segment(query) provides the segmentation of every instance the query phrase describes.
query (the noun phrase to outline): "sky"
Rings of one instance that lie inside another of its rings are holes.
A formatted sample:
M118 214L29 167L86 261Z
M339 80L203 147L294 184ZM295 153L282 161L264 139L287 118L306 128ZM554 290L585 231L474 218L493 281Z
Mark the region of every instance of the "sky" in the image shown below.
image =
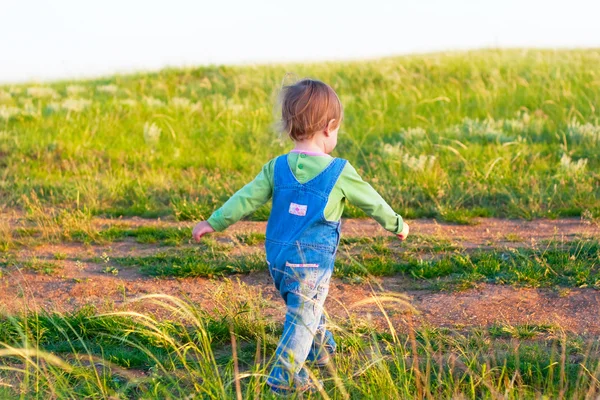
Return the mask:
M497 47L541 47L545 48L600 47L600 24L596 21L600 11L600 0L412 0L370 0L366 1L344 0L211 0L143 0L0 0L0 83L49 81L60 79L99 76L172 67L214 64L237 64L372 58L391 55Z

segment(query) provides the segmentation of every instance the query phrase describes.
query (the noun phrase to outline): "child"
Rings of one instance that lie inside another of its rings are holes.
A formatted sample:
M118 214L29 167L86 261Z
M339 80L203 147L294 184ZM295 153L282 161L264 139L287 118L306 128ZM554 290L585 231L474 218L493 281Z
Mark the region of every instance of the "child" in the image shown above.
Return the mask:
M276 359L267 382L273 391L280 393L315 389L303 364L307 359L321 366L326 364L336 347L332 334L326 329L323 308L334 266L335 257L340 238L340 220L346 200L378 221L386 229L404 240L410 229L372 187L361 179L354 168L345 160L329 156L336 146L338 132L343 115L342 106L338 97L332 88L320 81L305 79L282 89L282 123L285 131L296 145L291 152L269 161L255 179L237 192L206 221L198 222L193 231L193 237L197 242L204 234L225 229L273 198L272 209L266 232L266 256L271 276L287 307L283 334L276 351Z

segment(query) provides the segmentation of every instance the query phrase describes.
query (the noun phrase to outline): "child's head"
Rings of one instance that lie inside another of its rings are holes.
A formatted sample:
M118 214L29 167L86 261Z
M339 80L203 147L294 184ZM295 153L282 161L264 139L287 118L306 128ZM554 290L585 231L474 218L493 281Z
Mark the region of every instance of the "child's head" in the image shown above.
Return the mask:
M284 87L281 94L282 122L283 129L293 141L298 142L312 139L316 136L325 143L326 151L331 152L337 143L337 134L343 115L342 105L335 91L329 86L321 81L309 79L303 79L294 84Z

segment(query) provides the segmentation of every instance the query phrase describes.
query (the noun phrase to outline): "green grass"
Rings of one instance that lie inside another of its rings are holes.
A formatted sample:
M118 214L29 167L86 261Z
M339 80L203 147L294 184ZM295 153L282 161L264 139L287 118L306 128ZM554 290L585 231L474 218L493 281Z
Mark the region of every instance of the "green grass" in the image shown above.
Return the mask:
M252 246L259 244L264 243L265 239L266 239L266 235L262 233L250 232L252 233L244 233L236 235L236 239L243 243L247 245Z
M399 213L408 218L431 217L468 225L477 217L579 217L592 224L600 215L600 158L600 110L599 49L581 50L494 50L399 57L361 62L232 67L218 66L49 84L45 90L35 85L0 86L0 202L3 212L14 208L24 212L26 222L15 228L0 220L0 277L17 269L55 275L68 255L57 251L48 258L18 259L14 250L42 243L76 242L103 244L124 240L177 247L190 240L190 228L112 226L98 229L92 216L174 217L178 220L205 219L239 188L254 177L267 160L290 149L272 130L274 98L286 71L327 81L339 92L346 111L335 156L347 158ZM89 307L70 313L30 313L0 316L0 398L146 398L271 398L263 382L282 326L266 317L272 311L260 292L226 282L214 290L211 311L174 297L151 296L104 315ZM558 326L500 324L474 329L422 327L412 329L409 303L389 294L405 306L401 311L406 325L376 329L371 322L347 318L332 326L339 344L335 371L314 371L324 382L323 392L308 398L596 398L600 393L600 351L597 338L566 334ZM572 287L600 288L600 249L597 241L545 242L528 249L493 249L466 251L452 241L414 235L401 245L381 239L343 238L335 274L350 281L402 273L418 287L441 290L460 290L483 282L557 288L562 293ZM264 234L244 233L230 246L206 238L196 247L169 248L145 257L115 257L109 252L95 260L106 274L117 274L124 268L138 268L145 274L158 277L216 277L267 269L263 254L246 251L264 242ZM248 218L266 220L270 205L265 205ZM350 206L344 216L361 217L361 211ZM518 243L522 239L508 232L505 240Z
M549 325L533 325L529 324L514 326L506 324L497 324L490 327L488 330L491 336L495 338L506 338L529 339L542 334L552 334L557 331L556 327Z
M7 256L0 256L0 268L13 268L22 269L26 271L33 272L38 274L51 275L57 274L63 268L58 261L50 261L36 257L29 258L23 261L19 261L12 255ZM2 275L0 269L0 278Z
M583 287L600 288L600 246L596 239L581 239L569 242L553 241L544 241L532 247L477 249L465 250L458 243L425 235L412 235L404 242L400 243L394 238L347 237L342 239L336 263L335 275L349 282L361 282L370 276L389 276L401 274L414 279L418 287L441 290L458 290L470 288L479 283L513 284L534 287ZM168 247L148 256L113 257L109 254L92 258L91 262L105 264L107 273L119 273L115 267L136 268L146 275L160 277L213 277L267 270L263 248L264 234L256 233L244 233L236 235L234 243L224 244L205 237L201 243L177 248ZM143 227L135 228L111 227L91 234L76 232L71 235L71 240L96 243L104 243L134 238L139 243L153 243L169 246L178 246L184 242L190 242L190 228L160 227ZM15 267L46 274L55 273L60 267L60 261L67 258L65 254L57 253L51 259L35 258L20 260L10 251L0 257L0 267ZM515 239L507 234L507 239Z
M433 245L422 252L417 252L413 249L400 249L385 246L385 241L378 241L356 248L356 244L342 246L335 267L335 275L351 282L360 282L368 276L389 276L401 274L424 283L427 289L466 289L480 282L503 284L513 284L532 287L588 287L600 289L600 244L593 240L582 240L573 242L550 242L539 248L477 250L469 252L455 250L441 251ZM194 248L171 249L147 256L114 257L113 261L120 267L137 267L145 274L160 277L212 277L263 270L267 269L263 251L246 255L230 255L231 247L216 247L205 243ZM419 248L424 238L416 238L416 244Z
M21 228L6 231L3 242L0 242L0 250L7 252L16 247L29 247L48 242L53 243L72 242L88 244L101 245L132 239L141 244L157 244L163 246L178 246L191 241L192 228L182 227L148 226L134 227L120 226L118 223L107 228L96 228L92 226L91 221L85 221L85 227L81 227L79 223L72 227L63 225L59 218L40 224L38 220L33 222L39 227ZM248 234L239 240L247 240L248 244L259 244L261 236L257 234ZM65 255L56 254L58 260ZM5 248L1 247L5 242Z
M600 139L600 87L597 73L600 51L590 50L489 50L409 56L359 62L232 67L224 66L207 67L49 84L51 91L30 90L38 85L6 85L0 88L0 157L4 178L0 184L0 203L27 211L34 207L75 210L96 214L152 217L172 215L181 220L204 219L238 189L255 176L266 161L288 149L272 131L274 96L286 72L323 79L337 89L346 110L336 155L349 159L397 211L408 218L430 216L466 224L479 215L521 218L600 215L600 160L596 155ZM265 220L269 210L265 205L250 218ZM345 216L362 216L358 210L349 206Z
M352 278L371 275L380 276L388 276L400 273L428 282L441 289L456 288L467 288L478 282L485 282L503 284L515 284L534 287L566 286L571 287L592 287L600 289L600 247L597 241L578 241L568 243L552 242L547 244L542 248L535 248L478 250L469 252L432 253L436 255L425 258L421 255L408 253L397 257L365 251L357 255L339 259L336 263L337 275Z
M137 243L148 244L158 244L168 246L177 246L191 239L191 228L173 227L161 227L147 226L132 228L113 226L109 228L97 231L93 234L83 231L77 231L72 234L72 240L79 242L100 244L109 242L120 241L129 238L135 238Z
M232 296L233 286L227 282L215 292L215 310L206 311L189 302L172 297L153 295L141 299L140 305L153 307L157 314L169 313L169 318L159 317L149 312L132 311L137 307L102 314L89 307L70 313L34 313L0 317L0 394L8 398L111 398L115 399L194 398L219 399L229 398L272 399L264 382L282 326L266 318L267 302L244 285L235 290L242 296ZM339 325L331 324L339 346L334 369L329 371L313 369L313 373L324 381L322 392L307 398L355 399L372 398L375 392L382 399L412 398L537 398L541 397L594 398L600 391L600 350L598 342L589 337L563 333L558 327L534 326L475 328L467 330L404 326L376 329L370 324L350 319ZM380 310L385 314L392 306L386 303Z
M267 266L263 255L251 255L236 257L229 257L226 252L218 252L207 246L202 247L163 251L150 256L139 256L117 257L113 258L114 262L123 267L138 267L142 273L152 276L163 277L215 277L239 273L248 273L253 271L264 270Z

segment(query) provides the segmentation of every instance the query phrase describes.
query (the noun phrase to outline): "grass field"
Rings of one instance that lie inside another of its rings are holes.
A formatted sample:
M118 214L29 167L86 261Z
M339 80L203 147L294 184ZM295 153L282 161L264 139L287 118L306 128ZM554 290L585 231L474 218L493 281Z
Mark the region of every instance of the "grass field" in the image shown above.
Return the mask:
M190 229L173 221L140 226L121 219L97 228L96 221L85 229L44 224L22 218L11 226L12 240L0 255L0 303L21 304L20 311L0 312L0 398L108 398L112 399L195 398L272 398L264 382L281 329L281 302L273 298L272 288L264 274L263 235L255 230L234 231L204 239L200 245L189 244ZM354 234L344 237L336 264L335 291L329 304L333 329L340 348L332 368L311 370L324 384L322 391L308 398L516 398L570 398L595 399L600 393L600 354L596 305L600 298L600 259L598 221L577 222L567 221L558 232L568 240L544 231L529 237L534 225L524 225L518 230L499 220L500 226L459 226L462 232L448 237L458 226L446 224L444 235L430 233L418 220L412 224L416 232L402 245L393 237ZM439 314L450 314L441 325L420 315L425 304L444 298ZM484 322L485 308L474 314L488 296L497 315ZM465 301L461 293L481 292L466 310L451 304ZM489 286L514 285L514 292L502 291L499 298ZM536 308L513 315L522 301ZM571 319L588 324L564 328L564 322ZM556 308L544 303L544 297L557 304ZM509 303L501 307L493 304L504 299ZM414 295L431 299L414 302Z
M193 304L170 297L149 296L139 301L153 304L171 317L167 320L135 311L119 311L99 315L92 307L69 314L38 314L0 319L0 342L4 343L0 355L5 361L0 367L0 394L5 398L204 398L273 398L264 387L264 379L280 330L264 319L265 308L259 299L246 298L242 301L221 298L221 312L211 314L203 312ZM375 330L367 322L353 321L345 326L335 327L342 356L336 358L335 368L313 372L325 382L321 392L309 398L538 398L541 391L549 398L595 398L598 394L597 378L600 371L598 342L567 334L552 326L495 326L458 332L445 329L425 328L399 333L391 325L384 331ZM381 310L389 307L382 298ZM405 303L400 296L393 303Z
M431 217L467 223L474 215L527 218L600 214L597 147L600 143L600 98L599 51L486 50L478 52L424 55L361 62L246 67L210 67L46 85L20 85L0 87L0 151L3 170L1 204L26 210L39 201L45 206L84 210L93 214L155 217L174 214L180 220L205 218L239 187L254 177L266 161L291 147L273 131L275 98L287 72L323 79L338 91L346 110L336 155L349 159L399 213L410 218ZM261 220L267 217L266 207L252 217ZM357 210L349 207L345 216L361 216Z
M275 99L287 72L322 79L338 90L346 111L336 155L350 160L396 210L411 221L412 234L403 244L367 220L347 219L327 305L339 350L331 367L310 369L324 384L318 393L303 398L336 399L480 399L597 399L600 394L600 323L597 317L600 290L600 50L494 50L399 57L358 62L233 67L218 66L40 85L7 85L0 87L0 399L272 399L264 381L282 328L283 306L270 282L264 257L264 223L245 222L193 244L190 239L192 222L206 217L259 171L264 163L292 147L273 130ZM270 210L267 204L248 218L264 222ZM347 207L345 218L363 217L358 209Z

